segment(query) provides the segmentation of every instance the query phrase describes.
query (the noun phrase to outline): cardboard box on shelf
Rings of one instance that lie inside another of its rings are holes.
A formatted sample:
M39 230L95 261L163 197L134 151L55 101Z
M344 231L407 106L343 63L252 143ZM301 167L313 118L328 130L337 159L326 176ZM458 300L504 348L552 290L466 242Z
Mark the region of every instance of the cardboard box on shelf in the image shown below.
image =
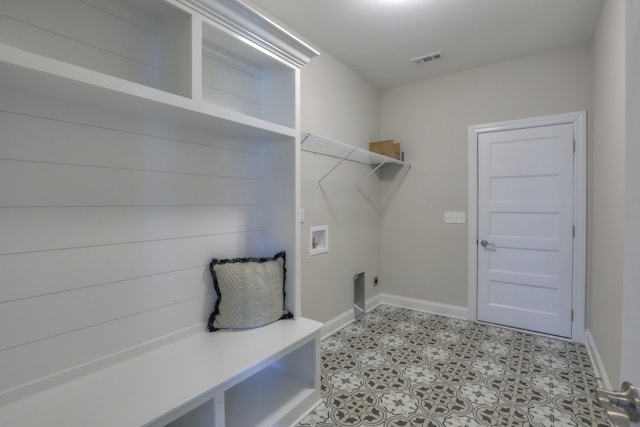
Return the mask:
M370 142L369 146L369 150L378 154L380 154L396 159L401 160L401 150L400 143L395 143L394 140L385 140L383 141Z

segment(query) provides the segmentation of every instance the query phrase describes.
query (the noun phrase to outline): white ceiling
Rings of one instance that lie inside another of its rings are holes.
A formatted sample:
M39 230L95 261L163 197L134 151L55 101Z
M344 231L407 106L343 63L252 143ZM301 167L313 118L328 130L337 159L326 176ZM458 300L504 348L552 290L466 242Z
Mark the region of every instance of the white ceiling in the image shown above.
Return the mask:
M602 5L602 0L249 0L257 7L316 47L329 53L350 67L377 88L388 88L462 70L509 60L550 50L590 42ZM443 58L418 65L411 64L410 59L441 50Z

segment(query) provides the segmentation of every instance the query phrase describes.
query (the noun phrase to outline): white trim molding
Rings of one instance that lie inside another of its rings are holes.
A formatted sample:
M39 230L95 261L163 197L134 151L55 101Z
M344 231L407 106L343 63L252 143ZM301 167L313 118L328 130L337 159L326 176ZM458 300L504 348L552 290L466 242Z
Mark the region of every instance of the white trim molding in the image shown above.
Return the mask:
M446 304L394 295L384 293L380 293L366 300L365 305L367 312L381 304L385 304L410 309L417 310L439 315L463 319L467 319L467 308L465 307ZM341 328L348 325L354 321L354 315L353 310L349 310L325 322L321 332L321 337L324 338L332 334Z
M574 169L574 222L575 228L573 270L573 293L572 297L573 317L571 340L581 343L585 343L586 287L586 252L587 172L587 158L586 111L575 112L469 126L468 131L468 310L468 320L477 320L477 251L478 227L477 223L478 185L478 158L477 143L479 135L483 133L562 124L572 124L574 129L575 146Z
M321 330L321 338L323 339L332 334L343 327L351 323L355 320L353 310L348 310L329 320L325 322Z
M245 40L264 52L284 60L295 67L301 68L314 57L320 54L317 50L274 22L264 15L238 0L217 1L207 0L178 0L178 1L216 23L238 37Z
M381 303L400 307L404 308L417 310L439 315L463 319L468 319L467 307L458 306L411 298L383 293L381 296Z
M590 330L586 330L585 337L586 335L586 346L588 350L592 365L594 368L595 373L600 382L600 386L604 388L609 390L613 389L610 382L603 363L596 345Z
M355 320L353 309L350 309L325 322L321 330L321 338L324 338L334 333L343 327L351 323ZM376 294L365 301L365 313L377 306L381 303L381 294Z

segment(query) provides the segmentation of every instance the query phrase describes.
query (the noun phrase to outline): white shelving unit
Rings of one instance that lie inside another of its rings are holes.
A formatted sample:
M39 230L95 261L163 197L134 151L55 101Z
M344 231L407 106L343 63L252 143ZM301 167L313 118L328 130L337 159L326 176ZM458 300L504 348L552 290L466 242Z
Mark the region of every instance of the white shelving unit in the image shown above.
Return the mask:
M217 21L227 22L224 16L249 15L255 22L261 18L241 3L233 1L193 0L137 0L129 3L121 0L95 0L50 2L43 0L6 0L1 7L4 16L0 15L0 70L3 84L160 119L200 126L215 131L260 139L272 135L297 136L295 89L296 69L318 53L300 42L294 49L299 55L298 61L277 55L221 25ZM94 24L102 30L104 38L111 41L111 46L100 39L88 47L84 37L95 33ZM103 22L117 13L120 18L118 22L131 21L129 28L111 28ZM148 24L149 17L162 13L162 21L141 34L140 27ZM150 55L147 50L156 52L160 62L139 70ZM74 31L74 20L91 22L91 27L80 33ZM173 34L180 43L174 41L166 50L159 50ZM296 41L292 36L280 29L276 34ZM173 77L166 85L159 76L165 74ZM47 15L61 18L42 21L38 17ZM38 14L29 14L29 8L39 8ZM136 45L139 51L122 48ZM163 32L156 33L155 26L162 26ZM194 9L206 12L206 16L197 14ZM83 51L75 51L78 45L85 46ZM166 27L175 31L166 35ZM76 11L79 3L83 10Z
M204 132L214 140L256 144L266 166L259 179L262 228L254 244L266 253L287 250L287 307L297 318L274 323L258 330L215 334L199 333L180 339L169 337L166 344L142 353L130 343L123 343L121 351L84 362L62 372L44 370L39 378L0 392L0 424L16 426L54 425L76 426L209 426L288 425L319 399L319 323L301 318L300 283L299 170L299 90L300 68L319 53L238 0L3 0L0 4L0 85L17 89L26 100L34 94L54 101L59 98L80 107L86 104L130 114L140 123L164 124ZM24 369L17 357L10 369ZM15 388L17 397L5 395ZM175 336L183 333L177 326Z
M386 164L393 164L401 166L407 165L411 168L411 164L357 147L343 143L309 133L303 133L301 140L301 149L304 151L335 158L340 160L334 166L321 177L318 181L320 183L338 167L345 161L350 161L372 166L374 168L364 176L356 185L358 188L361 183Z

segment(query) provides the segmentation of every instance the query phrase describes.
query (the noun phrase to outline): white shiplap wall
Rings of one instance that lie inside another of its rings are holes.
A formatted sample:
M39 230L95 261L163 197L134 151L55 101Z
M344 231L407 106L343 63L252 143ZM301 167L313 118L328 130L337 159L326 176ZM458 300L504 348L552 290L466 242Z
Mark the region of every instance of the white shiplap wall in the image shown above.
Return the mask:
M211 257L233 257L260 253L262 212L260 206L262 159L259 146L221 139L200 131L0 86L0 327L0 404L40 387L123 352L187 330L202 329L214 302L208 264Z
M185 64L190 64L190 15L162 1L98 0L1 0L0 5L0 41L5 44L127 80L186 96L190 90L189 72L185 72Z

